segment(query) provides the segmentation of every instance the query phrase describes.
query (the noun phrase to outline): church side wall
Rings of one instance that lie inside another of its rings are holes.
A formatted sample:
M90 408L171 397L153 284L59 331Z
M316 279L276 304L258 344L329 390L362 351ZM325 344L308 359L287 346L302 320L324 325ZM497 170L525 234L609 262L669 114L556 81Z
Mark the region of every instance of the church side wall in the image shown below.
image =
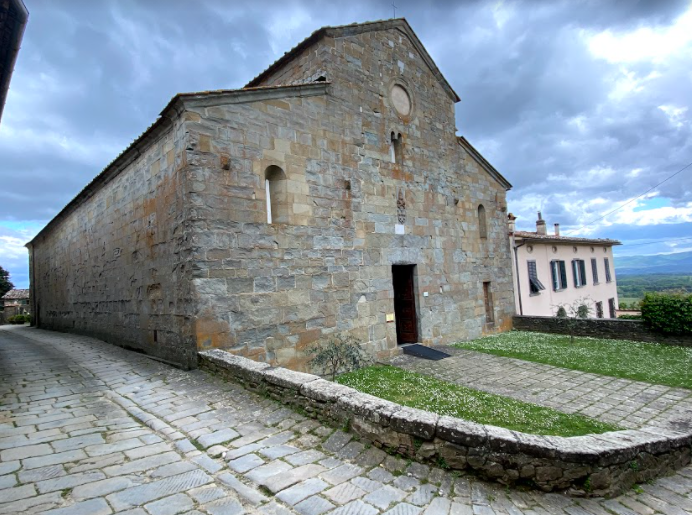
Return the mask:
M185 245L184 205L181 193L185 176L181 173L184 137L179 121L140 150L141 154L104 185L94 188L93 194L35 240L31 253L35 318L40 328L87 334L118 345L137 349L187 367L196 366L196 349L189 333L187 316L189 285L184 273Z
M194 285L197 307L196 337L199 349L225 348L237 354L296 369L307 369L306 348L335 334L350 334L380 357L397 353L392 265L416 265L414 273L417 329L422 344L444 344L510 328L514 308L504 189L457 143L453 103L401 31L392 30L324 40L312 55L326 57L317 69L328 69L330 84L327 96L275 100L191 109L186 127L192 143L188 152L194 249ZM264 172L270 166L280 167L286 175L287 222L267 224ZM408 116L398 115L389 96L393 84L401 84L410 92L413 108ZM391 132L403 135L402 161L393 164L390 152ZM482 203L487 214L487 237L480 237L478 207ZM485 300L483 282L488 282L489 302Z

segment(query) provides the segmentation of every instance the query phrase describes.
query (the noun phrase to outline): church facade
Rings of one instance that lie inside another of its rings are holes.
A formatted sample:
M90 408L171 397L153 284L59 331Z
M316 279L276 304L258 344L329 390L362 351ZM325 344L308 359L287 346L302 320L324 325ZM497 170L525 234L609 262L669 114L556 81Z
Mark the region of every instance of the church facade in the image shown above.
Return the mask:
M455 342L510 328L514 307L511 255L507 234L506 192L511 186L465 139L456 136L454 105L459 99L404 19L320 28L243 88L175 95L156 122L102 172L29 243L33 310L38 327L88 334L189 367L195 367L197 351L218 347L256 360L300 370L309 369L306 349L337 334L353 336L373 355L387 357L399 352L400 345L416 342L429 345Z

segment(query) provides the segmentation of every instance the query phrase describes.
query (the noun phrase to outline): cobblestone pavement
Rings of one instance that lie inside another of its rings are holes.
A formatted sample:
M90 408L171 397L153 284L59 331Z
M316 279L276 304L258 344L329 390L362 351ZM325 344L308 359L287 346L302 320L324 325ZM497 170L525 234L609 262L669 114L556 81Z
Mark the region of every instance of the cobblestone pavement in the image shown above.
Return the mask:
M604 376L446 346L435 347L453 356L437 361L417 359L407 355L400 355L389 361L393 365L473 388L553 408L568 413L578 413L630 429L646 426L672 427L676 429L690 429L692 422L692 391L688 390Z
M43 513L54 515L96 515L116 513L132 515L223 514L378 515L444 515L647 514L660 513L677 515L692 512L692 466L615 499L574 499L557 494L515 490L389 456L343 432L325 427L276 403L200 371L185 372L91 338L22 327L2 327L0 335L0 514Z

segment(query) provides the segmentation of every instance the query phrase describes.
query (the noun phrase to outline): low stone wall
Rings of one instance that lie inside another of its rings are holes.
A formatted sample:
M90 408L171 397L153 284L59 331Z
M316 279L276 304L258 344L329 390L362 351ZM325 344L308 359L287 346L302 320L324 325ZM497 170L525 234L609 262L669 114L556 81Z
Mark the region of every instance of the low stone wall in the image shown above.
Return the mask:
M597 319L579 319L573 320L564 318L537 316L525 316L515 315L513 319L513 328L517 330L559 334L570 334L570 323L574 323L573 330L575 336L583 336L599 338L661 343L662 344L692 347L692 336L670 336L655 332L648 328L645 323L639 320Z
M692 443L692 433L682 433L660 428L621 431L571 438L533 435L476 423L402 406L311 375L271 366L215 349L199 353L199 366L240 384L250 390L261 393L300 410L314 418L340 425L348 425L352 431L380 448L418 460L455 470L469 470L484 478L509 485L524 484L546 491L562 491L579 496L610 496L619 494L638 482L646 481L671 472L689 463Z

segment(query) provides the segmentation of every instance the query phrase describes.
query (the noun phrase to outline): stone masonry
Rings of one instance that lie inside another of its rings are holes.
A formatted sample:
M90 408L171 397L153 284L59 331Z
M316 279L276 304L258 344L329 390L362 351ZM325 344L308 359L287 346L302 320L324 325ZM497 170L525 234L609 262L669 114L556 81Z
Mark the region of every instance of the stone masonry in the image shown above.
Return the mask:
M455 129L454 108L457 97L405 20L389 21L320 29L242 89L177 95L162 112L160 119L89 185L30 243L33 310L39 327L83 333L136 348L186 367L196 367L196 351L219 348L260 361L300 370L307 369L306 348L337 333L353 336L373 354L385 358L398 353L398 324L405 316L395 312L393 265L409 265L413 295L408 321L419 343L433 346L510 328L514 311L505 194L510 185Z

